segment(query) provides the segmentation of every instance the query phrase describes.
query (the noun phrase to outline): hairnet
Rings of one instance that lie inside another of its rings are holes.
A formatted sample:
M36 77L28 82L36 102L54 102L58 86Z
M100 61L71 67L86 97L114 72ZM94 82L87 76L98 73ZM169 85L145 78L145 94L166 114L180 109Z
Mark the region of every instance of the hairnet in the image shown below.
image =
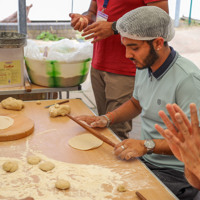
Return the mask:
M139 40L152 40L156 38L161 37L166 41L170 41L174 37L175 33L172 20L170 17L165 11L160 8L153 6L144 6L135 9L127 13L120 18L117 22L116 28L122 37L126 37L130 39Z

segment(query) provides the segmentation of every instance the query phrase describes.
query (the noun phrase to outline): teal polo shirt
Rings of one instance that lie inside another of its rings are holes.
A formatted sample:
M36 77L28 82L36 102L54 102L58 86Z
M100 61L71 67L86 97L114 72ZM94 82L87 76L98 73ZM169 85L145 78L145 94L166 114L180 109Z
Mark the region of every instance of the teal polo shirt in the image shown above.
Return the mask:
M163 139L163 137L158 133L154 127L155 124L159 124L161 127L166 128L165 124L163 122L157 113L161 110L168 114L166 108L166 104L169 103L171 104L176 103L186 114L190 119L189 103L195 103L199 109L200 107L200 71L198 67L194 65L191 61L181 56L171 48L171 53L161 67L157 71L153 72L149 69L137 70L136 73L135 86L133 96L136 100L138 100L142 109L141 114L141 140L150 139ZM171 155L167 155L155 154L147 155L147 154L143 156L143 159L152 164L158 167L165 168L169 168L180 171L184 172L184 164ZM168 115L169 119L171 117Z

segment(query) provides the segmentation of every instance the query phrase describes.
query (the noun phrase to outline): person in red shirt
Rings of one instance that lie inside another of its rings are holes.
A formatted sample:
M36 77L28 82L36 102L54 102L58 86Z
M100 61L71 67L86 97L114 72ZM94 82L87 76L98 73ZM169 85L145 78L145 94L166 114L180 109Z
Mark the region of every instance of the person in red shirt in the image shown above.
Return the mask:
M85 39L93 39L91 43L94 43L92 64L91 71L91 81L94 94L99 115L103 115L114 110L131 98L133 93L135 77L136 67L133 62L125 57L125 48L121 43L120 35L117 32L116 27L116 21L126 13L141 6L157 6L168 12L168 0L127 0L123 1L107 0L91 0L90 6L87 12L81 15L79 14L70 14L72 27L76 30L83 31L82 36L86 36ZM128 133L132 128L132 121L127 121L118 124L114 124L110 126L114 133L121 139L128 139Z

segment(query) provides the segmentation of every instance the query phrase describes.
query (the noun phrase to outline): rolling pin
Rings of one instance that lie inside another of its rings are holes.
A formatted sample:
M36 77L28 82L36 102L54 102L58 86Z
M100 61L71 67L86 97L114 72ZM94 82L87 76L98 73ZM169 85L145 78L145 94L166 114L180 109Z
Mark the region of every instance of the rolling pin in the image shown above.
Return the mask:
M135 192L137 196L140 200L147 200L140 192L137 191Z
M116 146L114 145L116 144L111 141L106 137L95 130L86 125L80 121L71 116L67 114L65 115L67 116L72 120L88 131L94 135L101 140L113 147Z

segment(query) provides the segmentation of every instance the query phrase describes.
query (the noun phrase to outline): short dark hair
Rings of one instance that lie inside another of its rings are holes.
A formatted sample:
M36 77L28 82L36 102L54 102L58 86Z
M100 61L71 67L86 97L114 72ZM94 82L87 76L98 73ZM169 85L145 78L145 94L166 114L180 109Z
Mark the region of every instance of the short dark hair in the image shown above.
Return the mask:
M152 44L155 39L151 40L146 40L146 41L149 45L153 45ZM164 41L164 45L165 47L168 46L168 42L166 41Z

